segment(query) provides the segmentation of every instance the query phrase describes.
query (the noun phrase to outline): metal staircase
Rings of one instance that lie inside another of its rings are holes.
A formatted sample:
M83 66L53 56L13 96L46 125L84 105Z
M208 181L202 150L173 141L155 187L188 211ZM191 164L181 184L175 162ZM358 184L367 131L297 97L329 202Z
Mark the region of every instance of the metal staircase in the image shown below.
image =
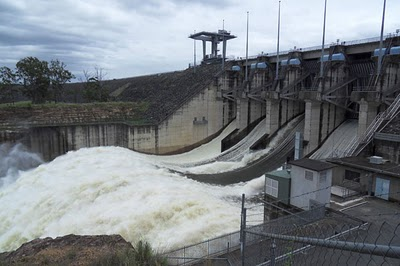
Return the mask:
M386 120L387 122L385 126L395 117L400 113L400 93L395 99L391 105L383 112L379 113L368 127L364 134L353 143L347 148L345 153L345 157L358 156L360 153L371 141L375 132L379 131L379 129L383 122Z

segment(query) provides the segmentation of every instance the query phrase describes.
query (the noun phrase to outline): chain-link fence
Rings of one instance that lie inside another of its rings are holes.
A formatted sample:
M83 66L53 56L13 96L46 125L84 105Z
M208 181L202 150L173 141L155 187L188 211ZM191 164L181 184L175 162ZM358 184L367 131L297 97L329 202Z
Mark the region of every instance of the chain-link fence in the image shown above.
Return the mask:
M274 202L267 202L259 197L254 203L254 198L248 209L243 202L241 230L236 232L173 251L165 255L168 259L170 265L209 265L228 266L239 265L243 266L264 265L400 265L400 224L399 220L400 210L397 203L388 203L384 201L373 199L344 208L339 211L319 205L307 211L299 211L295 209L282 208ZM280 217L268 221L269 217ZM257 204L261 201L262 205Z
M273 221L260 226L247 227L245 231L245 243L242 255L242 265L400 265L400 224L395 225L385 222L369 224L336 211L328 210L323 218L315 222L299 224L293 222L290 227L290 220L294 221L292 216L284 217L282 222Z
M239 231L228 234L199 243L181 248L177 250L172 251L164 255L168 260L168 265L191 265L197 262L205 260L211 257L218 257L218 255L223 254L229 253L240 248L240 232ZM213 260L226 260L223 258L217 258Z
M168 260L169 265L197 265L201 265L205 261L209 261L214 262L218 260L219 264L226 261L226 265L238 264L241 260L240 256L241 240L240 231L231 233L199 243L181 248L164 254L164 255ZM323 206L309 211L300 212L293 215L279 218L266 223L262 223L262 217L255 212L255 213L248 215L257 219L259 225L249 227L255 232L261 233L266 232L272 233L290 231L294 224L299 226L311 223L319 220L325 216L325 209ZM246 245L256 244L264 238L262 235L247 233ZM261 210L257 204L254 209ZM226 258L226 254L230 254L230 258Z

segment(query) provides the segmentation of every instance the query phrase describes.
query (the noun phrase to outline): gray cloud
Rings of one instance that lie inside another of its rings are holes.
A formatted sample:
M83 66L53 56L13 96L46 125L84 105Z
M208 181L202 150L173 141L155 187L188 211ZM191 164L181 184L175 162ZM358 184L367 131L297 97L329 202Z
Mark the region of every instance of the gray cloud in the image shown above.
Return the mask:
M43 0L0 0L0 66L14 67L18 60L27 56L35 56L43 60L59 59L64 62L75 75L80 75L84 69L91 69L95 66L103 68L108 72L108 79L184 69L193 59L193 41L187 38L194 30L216 31L221 28L224 19L225 28L239 37L228 43L228 55L241 56L245 55L246 11L250 11L249 53L253 55L263 52L272 52L276 50L277 16L277 1L203 0L118 0L114 1L102 0L89 0L85 1L73 0L48 1ZM348 40L372 37L379 35L382 4L375 1L351 0L328 1L327 32L327 43L337 39ZM281 42L281 50L297 47L315 46L321 43L323 1L317 0L297 1L288 0L282 1ZM393 32L400 27L396 11L400 10L400 3L392 0L387 6L385 32ZM198 42L197 48L200 55L201 44Z

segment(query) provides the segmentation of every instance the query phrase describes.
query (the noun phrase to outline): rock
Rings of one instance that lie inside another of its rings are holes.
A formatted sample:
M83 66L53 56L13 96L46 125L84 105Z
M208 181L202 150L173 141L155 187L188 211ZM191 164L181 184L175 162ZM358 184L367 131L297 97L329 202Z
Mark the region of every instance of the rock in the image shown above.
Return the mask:
M0 265L92 265L97 259L118 254L128 250L133 250L133 246L119 235L80 236L71 234L62 237L58 237L54 239L49 237L41 239L36 239L26 243L16 250L11 252L1 253L0 256Z

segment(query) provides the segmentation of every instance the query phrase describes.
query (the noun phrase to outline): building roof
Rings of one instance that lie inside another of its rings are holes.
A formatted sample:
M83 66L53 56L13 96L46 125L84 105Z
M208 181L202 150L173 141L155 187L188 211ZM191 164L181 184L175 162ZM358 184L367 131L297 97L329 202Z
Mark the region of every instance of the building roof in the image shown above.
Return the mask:
M231 33L225 30L220 30L217 32L210 32L204 31L196 33L190 35L189 38L197 40L212 41L214 40L220 42L224 40L227 40L232 39L237 37L235 35L231 35Z
M304 158L302 159L289 162L289 164L297 166L308 169L319 172L322 171L336 167L336 165L326 162L312 159L306 158Z
M329 162L340 165L348 166L353 168L362 170L374 173L382 174L395 177L400 177L400 165L390 162L385 162L382 164L378 164L370 163L369 158L370 157L348 157L344 158L340 158L328 159Z
M283 170L277 170L266 173L267 176L281 177L282 178L289 179L291 178L290 171L287 169Z

